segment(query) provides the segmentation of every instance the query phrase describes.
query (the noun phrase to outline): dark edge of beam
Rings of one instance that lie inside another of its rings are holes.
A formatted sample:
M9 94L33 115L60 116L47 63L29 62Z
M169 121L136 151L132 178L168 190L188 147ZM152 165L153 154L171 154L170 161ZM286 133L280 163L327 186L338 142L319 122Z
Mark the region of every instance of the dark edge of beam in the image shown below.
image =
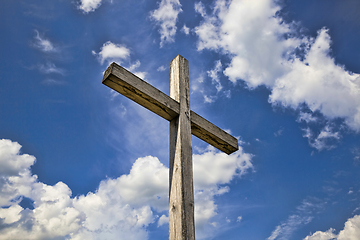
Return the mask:
M174 100L167 95L141 79L124 68L120 66L115 63L112 63L105 72L102 83L123 95L127 97L160 116L170 121L178 115L179 109L179 103Z
M238 143L237 139L215 125L203 118L191 110L191 126L192 134L213 146L222 151L228 154L230 154L238 150Z

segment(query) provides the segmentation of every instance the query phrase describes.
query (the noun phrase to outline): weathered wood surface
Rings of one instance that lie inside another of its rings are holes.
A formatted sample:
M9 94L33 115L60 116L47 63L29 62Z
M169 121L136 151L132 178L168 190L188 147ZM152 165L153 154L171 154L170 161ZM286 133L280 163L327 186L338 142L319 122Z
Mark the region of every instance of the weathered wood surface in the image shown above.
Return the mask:
M179 116L170 121L170 157L169 176L170 182L169 213L169 240L195 240L194 209L193 173L192 166L192 152L191 131L190 108L189 81L188 61L179 55L171 61L170 74L170 96L179 103L180 107L179 112Z
M175 101L167 95L141 79L124 68L113 62L107 69L104 74L102 83L132 100L169 121L178 116L179 112L179 103Z
M191 133L195 136L215 147L220 150L228 154L230 154L238 150L238 143L237 139L218 127L197 114L191 110L190 117L191 115Z
M180 103L141 79L117 64L113 62L104 73L103 84L104 84L141 105L162 117L170 121L179 115L180 107ZM190 110L191 128L191 133L197 137L224 152L230 154L238 150L238 143L237 139L203 118L194 112Z

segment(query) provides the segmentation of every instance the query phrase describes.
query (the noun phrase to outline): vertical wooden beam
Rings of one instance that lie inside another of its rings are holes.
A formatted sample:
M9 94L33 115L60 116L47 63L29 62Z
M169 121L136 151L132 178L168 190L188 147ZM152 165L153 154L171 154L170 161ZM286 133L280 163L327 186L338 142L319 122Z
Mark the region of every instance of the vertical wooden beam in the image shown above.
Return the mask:
M172 60L170 67L170 97L179 102L180 106L179 116L170 121L170 162L169 173L170 187L169 210L169 240L195 240L194 209L193 175L192 164L192 153L191 130L190 107L189 84L189 69L188 60L179 55Z

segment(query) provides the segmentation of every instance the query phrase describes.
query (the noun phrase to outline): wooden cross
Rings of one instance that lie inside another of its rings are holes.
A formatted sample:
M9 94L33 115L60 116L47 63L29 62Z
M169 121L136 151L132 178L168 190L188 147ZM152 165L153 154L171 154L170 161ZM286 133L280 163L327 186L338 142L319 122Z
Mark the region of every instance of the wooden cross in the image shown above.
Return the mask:
M170 121L170 134L169 191L169 240L195 240L194 209L193 175L192 164L192 147L191 134L192 134L217 148L225 153L230 154L238 150L238 143L237 139L206 120L194 112L190 110L189 77L189 72L188 61L179 55L171 61L170 68L170 97L149 84L117 64L113 62L105 71L102 83L134 101L162 117Z

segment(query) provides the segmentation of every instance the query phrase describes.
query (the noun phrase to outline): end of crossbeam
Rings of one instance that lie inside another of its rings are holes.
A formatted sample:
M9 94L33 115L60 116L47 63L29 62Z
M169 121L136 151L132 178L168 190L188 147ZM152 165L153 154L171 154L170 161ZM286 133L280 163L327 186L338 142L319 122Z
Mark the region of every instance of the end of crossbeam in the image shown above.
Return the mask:
M105 85L116 91L146 108L169 121L178 116L179 108L179 103L175 101L168 96L162 92L119 65L113 62L107 69L104 73L104 76L102 82Z
M103 85L104 83L109 76L112 72L113 66L117 64L114 62L113 61L105 71L104 74L102 81Z

